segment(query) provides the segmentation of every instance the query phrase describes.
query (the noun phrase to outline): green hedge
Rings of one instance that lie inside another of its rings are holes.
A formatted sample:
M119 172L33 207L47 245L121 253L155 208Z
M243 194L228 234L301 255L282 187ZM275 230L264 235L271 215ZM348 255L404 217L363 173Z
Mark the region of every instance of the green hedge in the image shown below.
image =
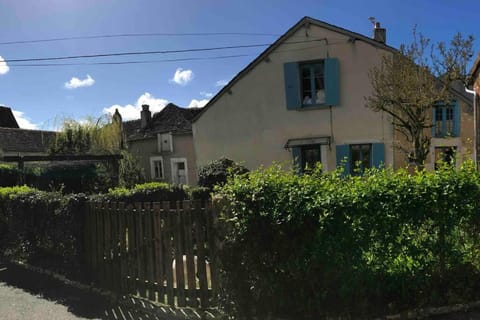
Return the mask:
M310 175L297 175L275 166L231 179L218 191L224 205L221 225L224 239L219 255L222 284L221 300L228 311L240 316L264 318L271 315L296 319L345 314L355 317L401 311L409 308L453 303L480 298L480 188L479 175L470 164L465 164L459 171L445 167L436 173L420 172L410 176L406 171L374 170L366 172L363 177L342 177L341 172L323 173L318 169Z

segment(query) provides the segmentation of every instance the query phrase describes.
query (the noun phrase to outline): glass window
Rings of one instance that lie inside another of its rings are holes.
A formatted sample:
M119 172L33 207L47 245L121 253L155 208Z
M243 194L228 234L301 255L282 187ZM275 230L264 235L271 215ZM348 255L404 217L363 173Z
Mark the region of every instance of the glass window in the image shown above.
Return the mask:
M434 129L433 133L435 137L455 136L455 132L457 128L454 127L460 125L455 123L455 112L458 112L454 105L449 105L447 106L440 106L434 107Z
M353 175L357 175L362 173L366 169L371 167L371 161L372 149L371 144L355 144L350 146L350 173Z
M163 165L161 160L156 160L154 161L153 162L153 167L154 177L152 178L159 179L163 179Z
M301 149L301 159L302 171L304 172L312 170L315 167L317 163L321 163L321 154L320 145L311 145L307 146L302 146Z
M456 147L454 146L452 147L435 147L435 170L437 170L440 163L445 163L453 165L455 165L456 161Z
M302 89L301 87L303 105L325 104L325 95L324 72L324 64L322 60L321 62L302 64L300 66L302 83Z

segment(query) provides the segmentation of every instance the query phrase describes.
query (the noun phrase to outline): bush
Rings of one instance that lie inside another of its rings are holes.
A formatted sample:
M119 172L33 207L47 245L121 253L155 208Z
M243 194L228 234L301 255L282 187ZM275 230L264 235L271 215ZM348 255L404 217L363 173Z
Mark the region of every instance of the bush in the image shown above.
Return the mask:
M219 193L224 203L221 228L225 239L218 253L222 283L221 300L225 308L238 316L265 318L271 315L295 319L347 314L354 317L395 312L410 308L472 300L480 298L480 246L478 242L480 185L479 176L471 164L465 164L459 171L446 167L435 173L422 171L410 176L405 170L368 170L363 177L342 177L341 172L322 173L318 168L311 173L299 176L290 171L285 172L278 166L229 179Z
M207 189L213 190L214 185L222 185L226 182L229 175L237 175L246 173L249 170L244 167L227 158L220 158L219 160L215 160L204 166L199 169L198 178L198 182L199 186L209 188Z

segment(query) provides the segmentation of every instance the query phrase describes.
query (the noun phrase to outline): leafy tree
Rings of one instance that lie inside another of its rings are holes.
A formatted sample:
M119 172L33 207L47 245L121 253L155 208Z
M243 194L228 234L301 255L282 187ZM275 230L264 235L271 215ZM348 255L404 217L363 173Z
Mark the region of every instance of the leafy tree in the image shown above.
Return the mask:
M213 161L204 166L199 169L198 178L198 182L199 186L204 187L211 189L216 185L223 185L227 181L227 177L231 174L233 175L242 174L248 172L248 169L242 166L227 158L222 157L222 158Z
M437 104L446 106L453 99L452 90L452 85L456 83L466 84L467 80L466 66L473 54L473 37L469 36L465 38L458 32L448 44L441 42L431 46L430 40L421 34L417 34L414 27L413 34L413 42L408 45L402 45L399 50L384 56L381 65L372 68L369 75L372 87L372 95L366 98L366 106L376 112L384 112L390 116L395 130L401 134L407 143L397 143L396 147L403 151L410 162L422 168L428 154L431 141L431 135L428 129L432 127L432 107Z

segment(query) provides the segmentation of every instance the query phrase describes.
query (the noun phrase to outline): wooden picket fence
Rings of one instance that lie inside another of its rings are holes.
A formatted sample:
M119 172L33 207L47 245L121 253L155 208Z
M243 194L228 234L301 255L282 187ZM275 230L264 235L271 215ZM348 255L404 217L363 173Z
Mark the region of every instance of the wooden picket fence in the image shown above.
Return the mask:
M206 308L210 307L217 282L215 267L212 257L214 242L212 227L212 220L215 214L211 201L178 201L173 203L167 202L139 203L126 205L122 203L105 203L91 202L86 216L85 243L87 264L100 286L119 293L132 294L157 302L180 307L184 306Z

